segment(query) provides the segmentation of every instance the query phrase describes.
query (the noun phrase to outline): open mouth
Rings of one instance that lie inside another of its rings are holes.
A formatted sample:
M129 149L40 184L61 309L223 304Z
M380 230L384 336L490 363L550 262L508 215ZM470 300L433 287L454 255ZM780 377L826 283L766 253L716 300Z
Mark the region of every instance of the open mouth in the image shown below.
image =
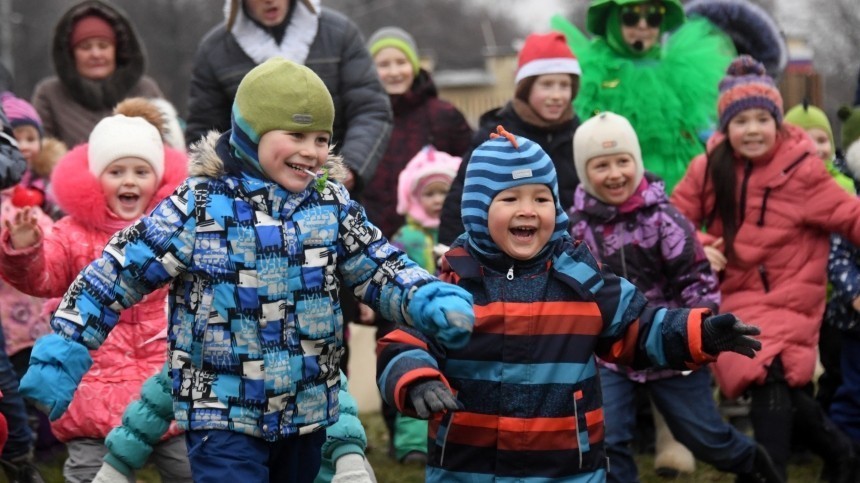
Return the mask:
M534 236L537 231L537 227L514 227L509 230L512 235L516 238L522 240L529 240Z
M129 206L133 206L137 203L141 196L134 194L120 194L118 197L122 205Z
M305 166L288 163L285 165L293 170L303 174L309 174L313 176L312 172Z

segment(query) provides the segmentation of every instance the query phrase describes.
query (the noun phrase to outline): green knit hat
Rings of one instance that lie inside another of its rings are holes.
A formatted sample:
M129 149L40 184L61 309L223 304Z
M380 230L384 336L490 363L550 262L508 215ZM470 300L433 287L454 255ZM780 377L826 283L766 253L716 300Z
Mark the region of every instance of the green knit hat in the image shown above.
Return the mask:
M258 145L263 134L275 130L294 132L322 131L332 134L335 111L331 95L323 82L311 69L280 57L275 57L257 66L246 74L239 85L232 108L231 120L232 128L229 142L241 157L253 163L259 170Z
M835 143L831 124L824 111L817 107L804 103L793 107L784 114L784 121L807 130L816 128L824 130L827 134L831 144L831 150L835 150Z
M847 151L852 144L860 139L860 106L856 106L852 108L848 106L844 106L838 110L837 115L842 122L841 133L841 142L843 150Z
M381 28L371 35L367 43L368 49L372 57L376 55L381 50L387 47L393 47L403 52L406 56L413 68L413 74L417 75L420 70L420 60L417 53L417 47L413 37L408 32L398 27L390 26Z

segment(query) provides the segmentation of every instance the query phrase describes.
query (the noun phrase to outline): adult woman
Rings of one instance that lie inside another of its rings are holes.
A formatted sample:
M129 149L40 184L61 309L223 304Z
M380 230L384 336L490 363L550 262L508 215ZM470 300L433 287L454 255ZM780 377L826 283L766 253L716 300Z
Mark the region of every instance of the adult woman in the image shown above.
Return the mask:
M32 102L42 119L46 134L58 138L70 147L86 141L92 129L102 118L107 117L118 102L128 97L163 97L154 80L144 75L145 63L143 48L127 16L115 7L98 0L86 0L70 8L61 18L55 28L52 51L54 67L56 75L41 81L34 91Z

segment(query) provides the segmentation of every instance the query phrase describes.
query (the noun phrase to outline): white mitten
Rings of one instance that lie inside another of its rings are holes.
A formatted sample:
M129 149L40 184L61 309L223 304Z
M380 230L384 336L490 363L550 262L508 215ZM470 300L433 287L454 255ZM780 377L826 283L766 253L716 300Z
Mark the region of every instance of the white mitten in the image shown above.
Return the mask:
M127 483L130 479L106 462L104 462L102 466L91 483Z
M360 454L350 453L338 458L335 463L335 473L330 483L375 483L365 466L365 459Z

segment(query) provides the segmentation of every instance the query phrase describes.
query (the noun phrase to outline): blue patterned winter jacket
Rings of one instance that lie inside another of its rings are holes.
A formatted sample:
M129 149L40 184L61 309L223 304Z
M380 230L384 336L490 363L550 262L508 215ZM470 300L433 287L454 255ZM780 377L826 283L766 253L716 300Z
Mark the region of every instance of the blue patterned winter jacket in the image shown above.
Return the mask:
M415 288L427 283L441 283L388 243L379 230L367 221L363 210L340 184L328 183L320 192L311 187L301 193L292 194L273 182L248 175L227 148L228 133L219 138L214 134L199 144L191 156L190 177L149 216L113 237L102 257L87 267L74 282L52 321L55 330L96 350L118 320L118 312L169 281L169 358L176 421L187 430L230 430L273 441L295 434L306 434L334 423L338 417L339 364L344 343L342 318L338 295L341 282L387 319L405 323L406 308Z

